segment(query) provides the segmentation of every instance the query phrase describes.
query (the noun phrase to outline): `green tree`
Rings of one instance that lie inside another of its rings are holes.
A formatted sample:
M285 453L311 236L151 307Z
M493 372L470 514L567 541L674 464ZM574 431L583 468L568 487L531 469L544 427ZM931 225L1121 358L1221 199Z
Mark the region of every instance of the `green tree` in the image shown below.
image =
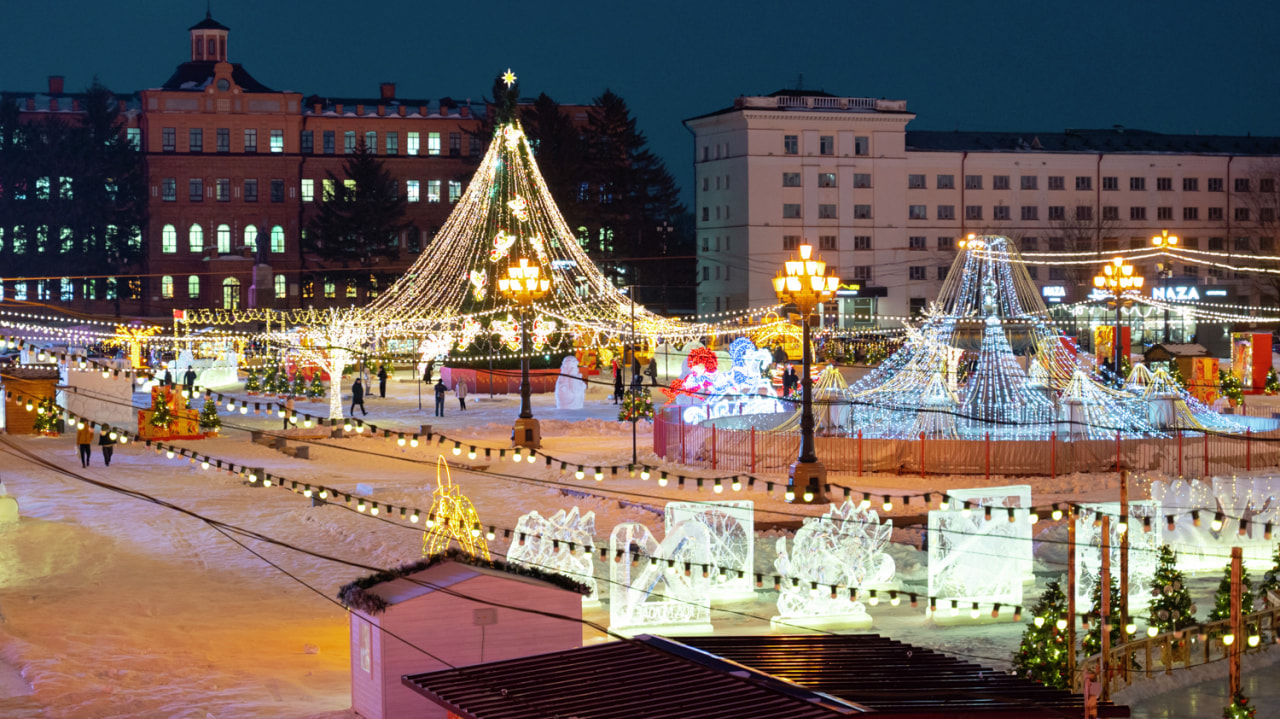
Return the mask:
M254 368L249 368L246 374L245 388L246 392L256 392L260 390L262 385L262 381L259 372Z
M1221 394L1230 399L1234 399L1238 404L1243 398L1243 393L1240 380L1234 373L1219 370L1219 374L1218 378Z
M1263 390L1269 395L1273 395L1280 392L1280 376L1278 376L1274 367L1268 369Z
M1173 631L1196 624L1195 611L1183 572L1177 569L1177 555L1167 543L1158 549L1158 564L1150 585L1151 594L1153 598L1150 602L1148 624L1161 633Z
M316 370L313 375L307 390L307 398L319 398L325 396L325 388L322 380L320 371Z
M33 423L34 430L39 433L56 434L58 430L59 410L53 398L47 397L40 400L37 404L35 410L37 414Z
M150 425L154 427L166 429L172 426L175 419L173 413L166 400L166 396L164 392L157 392L154 396Z
M1168 360L1168 371L1170 378L1180 386L1184 391L1188 386L1188 382L1181 370L1177 362L1173 360Z
M1276 605L1280 600L1272 601L1273 596L1280 598L1280 544L1278 544L1273 555L1273 567L1267 570L1261 583L1258 588L1258 599L1264 606L1269 608Z
M215 432L221 428L222 424L217 410L217 406L212 397L207 397L199 417L199 425L201 430L206 433L210 433Z
M1101 582L1097 582L1091 594L1092 604L1090 611L1086 616L1090 626L1082 642L1084 656L1092 656L1101 652ZM1120 608L1121 598L1115 576L1111 576L1110 584L1109 613L1108 622L1110 626L1109 639L1110 646L1114 647L1119 645L1123 640L1123 629L1120 625Z
M1067 614L1067 599L1058 582L1054 581L1049 583L1032 610L1032 619L1024 632L1020 646L1013 656L1013 666L1023 675L1056 689L1069 689L1071 681L1068 671L1068 636L1065 622L1071 621Z
M1214 596L1214 607L1209 614L1207 620L1211 622L1216 621L1230 619L1231 613L1231 568L1229 564L1225 569L1223 577ZM1241 599L1241 610L1243 614L1253 613L1254 595L1252 589L1252 583L1249 578L1247 569L1242 564L1241 573L1242 594Z

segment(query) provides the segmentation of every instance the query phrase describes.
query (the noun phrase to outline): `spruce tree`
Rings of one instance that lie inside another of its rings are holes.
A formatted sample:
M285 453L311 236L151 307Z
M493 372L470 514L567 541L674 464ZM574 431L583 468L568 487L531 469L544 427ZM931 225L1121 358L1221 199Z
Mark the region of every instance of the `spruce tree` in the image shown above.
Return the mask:
M1264 573L1264 578L1258 589L1258 598L1264 607L1271 608L1280 602L1280 544L1278 544L1273 557L1273 566ZM1279 599L1273 601L1273 595Z
M152 411L152 415L149 422L151 426L164 429L168 429L174 423L174 417L167 400L167 392L161 391L154 394Z
M1150 585L1151 594L1153 598L1150 603L1148 623L1160 633L1173 631L1197 624L1194 615L1195 611L1183 572L1177 569L1177 555L1168 544L1160 546L1158 553L1158 565Z
M1054 688L1069 689L1071 679L1068 673L1068 653L1067 634L1065 622L1071 620L1067 615L1067 599L1058 582L1050 582L1031 611L1033 617L1023 634L1021 645L1013 657L1013 664L1020 674ZM1064 622L1059 629L1059 621Z
M310 383L307 389L307 398L319 398L325 396L325 389L321 375L321 373L317 368L313 373Z
M199 416L199 425L201 430L206 433L210 433L215 432L221 428L222 424L217 411L217 406L212 397L208 397Z
M246 392L258 392L261 388L261 379L257 370L251 367L247 372L245 386Z
M1168 373L1171 379L1179 385L1184 391L1188 386L1188 382L1176 361L1172 360L1168 360Z
M1231 568L1228 564L1214 597L1214 607L1209 614L1207 620L1211 622L1230 619L1231 613ZM1249 578L1247 569L1242 564L1241 571L1241 582L1242 586L1241 605L1242 614L1249 614L1253 612L1254 596L1252 590L1252 584Z
M1250 704L1248 699L1243 693L1238 691L1232 698L1231 704L1224 708L1223 719L1253 719L1256 714L1256 707Z
M307 383L301 371L296 370L290 391L290 394L296 397L301 397L305 395L307 388Z
M1101 652L1101 582L1097 582L1091 594L1092 605L1087 617L1089 624L1089 629L1082 643L1083 652L1086 657L1095 655ZM1121 618L1120 611L1121 597L1115 577L1111 576L1110 585L1109 613L1108 622L1111 627L1109 635L1109 643L1112 648L1123 642L1123 628L1120 623Z
M1274 367L1268 369L1264 386L1264 390L1266 394L1271 395L1277 394L1280 390L1280 376L1278 376Z
M37 433L56 434L58 425L59 411L57 405L52 398L47 397L42 399L38 402L35 410L37 414L33 423L33 428Z

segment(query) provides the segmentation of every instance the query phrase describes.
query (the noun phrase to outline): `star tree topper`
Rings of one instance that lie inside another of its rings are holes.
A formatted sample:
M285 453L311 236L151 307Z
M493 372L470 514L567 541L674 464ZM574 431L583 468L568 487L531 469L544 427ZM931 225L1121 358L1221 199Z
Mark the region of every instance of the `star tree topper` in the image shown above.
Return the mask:
M502 79L509 89L513 84L514 84L517 78L509 67L503 75L502 74Z

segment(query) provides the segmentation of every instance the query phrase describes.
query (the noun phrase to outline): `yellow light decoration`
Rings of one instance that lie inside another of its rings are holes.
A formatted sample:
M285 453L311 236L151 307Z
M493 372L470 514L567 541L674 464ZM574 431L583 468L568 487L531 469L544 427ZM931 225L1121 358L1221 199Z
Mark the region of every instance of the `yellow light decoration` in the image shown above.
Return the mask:
M483 537L473 535L471 529L480 524L474 505L461 491L460 487L452 483L449 465L442 455L437 460L437 486L433 493L433 500L430 513L436 519L423 534L423 556L430 556L447 550L451 541L456 541L462 550L473 557L489 560L490 555Z
M540 350L546 346L549 342L549 336L557 331L558 325L556 321L537 316L534 321L531 330L530 342L534 350Z
M474 298L478 303L484 300L487 283L487 274L482 270L471 270L469 274L469 279L472 286L472 293Z
M139 369L145 366L141 359L141 350L143 342L149 337L162 331L159 326L141 327L135 327L117 324L116 329L114 345L127 348L131 365L135 369Z
M519 239L516 235L500 230L494 237L493 246L489 254L489 260L492 262L497 262L501 259L508 256L511 247Z
M522 223L528 220L527 204L521 196L517 195L515 198L507 203L508 207Z
M520 348L520 328L519 324L509 313L504 321L495 319L491 324L491 328L498 336L503 345L512 351L518 351Z

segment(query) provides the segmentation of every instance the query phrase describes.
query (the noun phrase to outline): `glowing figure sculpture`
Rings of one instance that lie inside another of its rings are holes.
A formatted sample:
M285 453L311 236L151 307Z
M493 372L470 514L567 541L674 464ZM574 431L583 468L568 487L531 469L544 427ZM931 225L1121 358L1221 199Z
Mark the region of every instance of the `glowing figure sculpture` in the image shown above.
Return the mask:
M680 631L699 633L710 632L710 540L706 525L695 521L684 521L673 526L659 543L646 526L638 523L622 523L615 527L610 538L610 629L626 635L662 626L663 632Z
M139 369L145 366L142 360L141 351L142 345L148 338L160 332L162 328L158 326L143 327L126 325L116 325L115 338L112 344L122 347L127 348L131 367Z
M518 195L507 203L508 207L520 222L528 222L527 202L523 198Z
M1270 568L1276 539L1266 539L1266 526L1280 527L1280 477L1271 475L1258 477L1214 477L1211 481L1191 480L1152 481L1150 491L1152 501L1169 508L1179 507L1172 530L1167 527L1167 516L1151 520L1159 525L1164 543L1169 543L1179 554L1179 568L1188 571L1220 571L1233 546L1241 546L1245 563L1250 569L1262 570ZM1241 532L1242 520L1247 523Z
M509 313L505 320L494 319L491 323L490 329L496 333L501 343L511 350L516 352L520 347L520 325Z
M530 341L531 347L535 350L540 350L548 345L550 336L556 332L558 326L556 321L540 317L536 317L533 322L530 334Z
M712 568L710 577L712 597L716 599L738 599L754 596L754 510L752 501L726 501L722 502L671 502L666 505L664 515L665 530L669 535L675 526L684 521L693 521L703 524L708 530Z
M584 604L598 605L597 585L594 576L594 512L589 511L580 515L576 505L567 514L563 508L547 519L535 511L522 515L517 521L513 541L507 555L507 561L514 564L534 567L567 576L588 586L591 592L583 597Z
M732 343L729 350L731 364L724 368L717 355L704 347L699 347L690 352L688 360L689 372L682 378L673 382L671 388L662 390L672 399L682 394L691 399L692 405L683 410L682 416L685 422L694 423L719 417L783 412L783 405L777 399L764 369L771 361L768 351L757 349L750 339L740 338Z
M933 618L944 622L959 614L951 612L951 599L966 611L973 602L1020 606L1023 601L1023 582L1033 580L1032 527L1026 515L1031 503L1031 489L1027 484L1002 487L950 490L948 510L930 510L928 520L928 594L938 599L938 611Z
M807 518L796 533L789 552L785 536L778 540L775 567L782 580L777 602L778 615L773 618L773 623L809 625L816 623L833 623L864 628L870 626L871 620L863 603L870 595L850 596L850 586L866 590L873 588L894 589L895 563L884 551L892 532L892 519L881 523L875 511L847 500L839 508L834 505L821 518Z
M489 560L490 556L477 513L472 503L452 481L449 466L443 456L439 456L437 464L437 486L433 492L433 500L423 536L423 556L429 556L445 551L452 541L456 541L461 550L474 557Z
M477 302L483 301L486 292L487 284L487 274L482 270L471 270L469 274L469 279L472 286L472 290L473 296Z
M1150 599L1150 583L1155 574L1159 547L1162 542L1158 524L1163 521L1160 501L1130 501L1127 528L1122 533L1119 520L1120 506L1119 502L1081 504L1076 519L1076 597L1078 605L1088 606L1094 589L1100 581L1102 536L1101 523L1096 517L1097 513L1109 515L1109 540L1111 573L1118 585L1121 562L1121 539L1123 534L1128 534L1129 544L1128 579L1130 614L1146 606ZM1151 531L1144 531L1144 520Z
M519 237L514 234L503 231L499 231L495 236L493 242L493 247L490 251L489 260L496 263L503 258L508 257L510 249Z
M458 343L459 349L464 349L471 345L483 329L479 321L473 318L467 318L464 322L459 335Z

